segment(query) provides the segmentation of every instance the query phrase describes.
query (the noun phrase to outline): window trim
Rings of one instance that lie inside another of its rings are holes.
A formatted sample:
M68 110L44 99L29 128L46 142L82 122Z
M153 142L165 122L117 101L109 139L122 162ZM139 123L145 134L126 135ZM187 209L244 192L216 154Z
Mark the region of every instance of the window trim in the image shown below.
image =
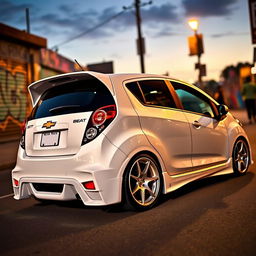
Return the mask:
M145 104L146 100L146 99L144 94L138 81L136 83L139 89L143 99L144 103L145 105L146 103Z
M178 109L184 110L183 106L174 88L169 80L165 80L165 82L174 100L175 104Z

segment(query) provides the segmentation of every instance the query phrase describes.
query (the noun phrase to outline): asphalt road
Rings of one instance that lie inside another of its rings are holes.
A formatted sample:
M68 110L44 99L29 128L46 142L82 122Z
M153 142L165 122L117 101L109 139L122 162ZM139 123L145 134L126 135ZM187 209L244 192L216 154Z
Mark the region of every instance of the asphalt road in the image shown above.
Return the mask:
M0 171L0 255L114 255L198 255L247 256L256 254L256 164L254 164L246 175L241 177L235 177L231 175L211 178L195 182L163 197L162 201L159 206L149 211L140 213L123 211L118 208L98 207L85 207L80 201L43 204L33 199L16 201L10 196L12 192L10 182L10 170ZM244 126L250 138L253 149L255 162L256 160L256 125Z

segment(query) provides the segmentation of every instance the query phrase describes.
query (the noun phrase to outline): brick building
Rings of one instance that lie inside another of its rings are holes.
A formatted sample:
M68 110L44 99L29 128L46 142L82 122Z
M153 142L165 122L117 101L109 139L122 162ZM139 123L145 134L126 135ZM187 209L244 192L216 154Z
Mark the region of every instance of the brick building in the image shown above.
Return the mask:
M0 143L19 139L21 134L20 129L23 122L29 114L31 110L31 106L27 86L34 81L48 76L75 71L76 67L74 62L52 51L47 49L47 41L46 39L17 29L0 23Z

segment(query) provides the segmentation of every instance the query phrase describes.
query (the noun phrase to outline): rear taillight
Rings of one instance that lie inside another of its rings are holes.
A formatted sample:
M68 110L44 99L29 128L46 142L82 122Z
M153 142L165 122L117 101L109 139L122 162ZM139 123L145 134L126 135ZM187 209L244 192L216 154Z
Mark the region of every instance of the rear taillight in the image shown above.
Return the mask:
M15 179L13 179L13 182L15 186L19 186L19 181Z
M21 133L22 135L20 141L20 145L24 150L25 148L25 134L26 130L27 120L25 120L22 124L21 129Z
M82 144L83 145L91 141L97 137L113 120L115 117L117 112L116 109L116 105L109 105L102 107L93 112L86 128L83 139Z
M85 188L89 190L95 190L95 186L93 181L90 181L82 183Z
M98 109L98 110L93 113L92 120L93 124L96 126L102 125L106 120L107 118L107 113L103 110Z

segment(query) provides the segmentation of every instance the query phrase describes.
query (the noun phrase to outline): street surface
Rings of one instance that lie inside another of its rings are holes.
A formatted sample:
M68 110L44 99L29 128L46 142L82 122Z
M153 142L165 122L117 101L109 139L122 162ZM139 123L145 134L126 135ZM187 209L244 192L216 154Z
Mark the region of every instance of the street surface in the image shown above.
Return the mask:
M246 175L238 178L231 175L211 178L195 182L165 196L159 206L149 211L140 213L123 211L118 208L100 207L85 207L80 201L44 204L32 199L15 201L10 194L12 194L10 174L10 169L0 171L0 255L114 255L204 255L223 255L256 256L256 164L253 164ZM245 125L253 149L254 161L256 161L256 125Z

